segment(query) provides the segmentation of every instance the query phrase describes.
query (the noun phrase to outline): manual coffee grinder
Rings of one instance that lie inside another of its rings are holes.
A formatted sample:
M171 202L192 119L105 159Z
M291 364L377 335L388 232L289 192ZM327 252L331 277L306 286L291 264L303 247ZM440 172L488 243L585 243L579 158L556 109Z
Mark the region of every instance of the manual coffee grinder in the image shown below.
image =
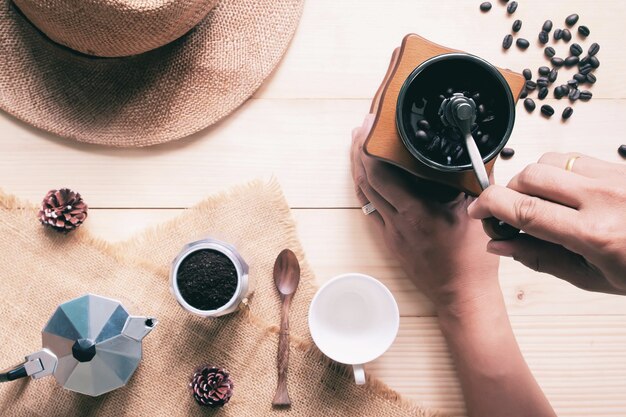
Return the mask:
M508 70L499 69L479 57L440 46L412 33L405 37L399 50L395 53L386 76L372 104L371 112L377 115L363 149L371 156L402 168L421 178L452 187L473 196L478 196L489 184L489 178L499 153L505 146L512 132L515 119L515 103L525 83L523 76ZM493 239L511 239L520 231L493 218L482 221L486 232ZM415 126L425 121L436 124L450 135L455 135L458 142L446 142L446 138L433 137L431 132L428 137ZM447 147L448 156L438 148L441 138L441 148L446 143L452 143L456 148ZM485 103L489 105L489 112L485 113ZM479 129L488 130L488 134L483 134Z

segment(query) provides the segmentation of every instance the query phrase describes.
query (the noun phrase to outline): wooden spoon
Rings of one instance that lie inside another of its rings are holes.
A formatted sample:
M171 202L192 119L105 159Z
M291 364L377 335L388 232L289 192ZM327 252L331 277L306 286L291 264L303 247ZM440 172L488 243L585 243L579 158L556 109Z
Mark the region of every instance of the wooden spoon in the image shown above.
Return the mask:
M282 303L278 355L277 359L278 373L278 381L276 393L272 404L275 406L289 406L291 403L288 393L287 384L287 373L289 358L289 310L292 298L298 286L300 278L300 268L298 260L295 254L290 249L285 249L278 256L275 263L273 273L276 287L281 296Z

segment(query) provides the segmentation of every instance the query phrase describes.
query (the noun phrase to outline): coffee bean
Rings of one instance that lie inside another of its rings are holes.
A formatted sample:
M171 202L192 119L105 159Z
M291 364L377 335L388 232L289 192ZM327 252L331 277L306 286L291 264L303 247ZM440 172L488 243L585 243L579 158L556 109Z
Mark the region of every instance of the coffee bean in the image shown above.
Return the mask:
M415 135L416 139L420 142L425 142L429 141L429 139L428 135L425 131L421 130L418 130Z
M578 32L581 36L585 38L590 35L590 29L586 26L579 26L578 28Z
M530 91L534 91L537 87L537 83L531 80L527 80L525 84L525 86L526 90Z
M587 77L585 75L578 73L573 76L576 81L580 84L584 83L587 81Z
M453 157L455 160L459 160L463 155L464 154L464 150L462 146L458 145L457 145L454 150L453 153Z
M593 95L592 92L584 90L586 91L580 91L580 100L584 101L588 101L592 99Z
M568 42L572 39L572 35L570 31L567 29L563 29L562 38L563 41Z
M595 84L597 80L596 76L594 74L590 73L586 75L586 82L588 82L590 84Z
M440 147L441 143L441 139L438 135L434 136L432 140L425 146L428 151L431 151Z
M575 89L578 88L579 83L578 82L576 79L572 79L567 82L568 86Z
M562 86L557 86L554 90L554 96L556 99L560 99L564 97L567 93L568 92L564 91Z
M558 68L563 66L564 64L564 60L560 58L556 57L553 57L551 60L552 65Z
M525 87L520 94L519 97L521 99L527 98L526 97L528 96L528 92Z
M541 108L541 113L545 116L549 118L553 116L555 112L554 108L549 105L543 105Z
M515 150L512 148L503 148L501 152L500 151L500 156L504 159L509 159L513 157L515 153Z
M591 56L590 57L589 55L582 58L579 63L579 66L583 66L589 64L589 63Z
M581 59L577 56L568 56L570 57L566 58L564 62L565 66L569 68L578 64L580 60Z
M579 72L582 74L586 75L592 72L594 68L589 64L587 64L580 67L579 68Z
M548 79L550 83L554 83L557 80L558 76L558 72L556 69L552 69L548 75Z
M538 36L539 42L545 45L546 44L547 44L549 40L549 36L548 32L544 31L541 31Z
M600 62L596 56L591 56L589 60L589 63L594 69L599 67L600 66Z
M546 66L542 66L538 68L538 72L541 76L545 76L549 74L551 70L550 69L550 68Z
M626 145L621 145L618 149L618 152L621 157L626 158Z
M517 33L518 32L521 30L522 26L522 21L520 20L515 20L513 23L512 28L513 32Z
M422 119L417 124L420 129L426 131L430 130L430 125L428 121L424 119Z
M549 58L551 58L555 56L556 54L556 52L554 48L550 47L546 47L544 50L544 54Z
M569 94L569 98L571 101L575 101L579 99L580 97L580 90L576 89L572 89Z
M549 80L545 77L539 77L537 80L537 86L540 87L547 87L549 84Z
M543 87L539 90L538 94L538 98L541 100L545 99L547 96L549 92L549 90L547 87Z
M532 112L535 110L536 106L535 101L530 98L526 98L523 103L525 108L528 112Z
M486 110L485 106L484 104L480 104L477 108L477 113L480 115L484 114Z
M507 7L507 12L508 14L512 14L516 11L518 6L518 2L517 1L513 1L509 3Z
M532 71L530 69L526 68L527 69L524 69L522 73L525 79L527 80L531 80L532 78Z
M517 47L524 50L528 48L530 45L529 41L523 38L518 38L516 42Z
M480 6L480 10L484 12L487 12L491 10L492 6L493 5L489 2L483 2Z
M546 20L543 25L542 30L549 33L552 30L553 26L553 22L550 20Z
M504 38L503 42L502 43L502 47L507 50L512 46L513 41L513 37L511 34L507 34Z
M571 117L573 113L573 109L570 107L566 107L563 112L562 115L562 119L566 120L570 118Z
M583 50L583 48L577 43L575 43L570 46L570 53L574 56L579 56L582 54Z
M566 25L570 27L574 26L578 21L579 19L579 15L577 14L572 14L567 17L565 21Z
M599 52L600 48L600 45L597 43L593 43L589 49L588 53L590 56L594 56L595 55Z
M555 41L561 40L562 39L562 35L563 33L562 29L556 29L553 35Z

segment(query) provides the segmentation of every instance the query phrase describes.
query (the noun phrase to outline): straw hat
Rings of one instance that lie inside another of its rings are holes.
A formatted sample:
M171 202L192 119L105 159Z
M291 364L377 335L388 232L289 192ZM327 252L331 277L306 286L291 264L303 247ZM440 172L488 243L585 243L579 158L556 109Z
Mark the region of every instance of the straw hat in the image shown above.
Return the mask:
M211 125L230 113L252 95L281 59L296 29L304 0L13 0L0 0L0 108L20 119L43 130L80 141L113 146L148 146L184 137Z

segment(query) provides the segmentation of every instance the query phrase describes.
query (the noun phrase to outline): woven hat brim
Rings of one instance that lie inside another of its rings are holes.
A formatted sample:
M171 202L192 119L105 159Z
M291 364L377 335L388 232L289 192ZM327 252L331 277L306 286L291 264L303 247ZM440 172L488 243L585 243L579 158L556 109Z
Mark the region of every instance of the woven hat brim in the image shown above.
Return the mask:
M49 40L26 20L9 0L0 0L0 109L31 125L63 137L96 144L124 147L150 146L188 136L215 123L232 112L253 94L280 61L296 30L305 0L261 0L255 1L221 0L202 22L181 38L163 47L137 56L109 59L87 57L66 49Z

